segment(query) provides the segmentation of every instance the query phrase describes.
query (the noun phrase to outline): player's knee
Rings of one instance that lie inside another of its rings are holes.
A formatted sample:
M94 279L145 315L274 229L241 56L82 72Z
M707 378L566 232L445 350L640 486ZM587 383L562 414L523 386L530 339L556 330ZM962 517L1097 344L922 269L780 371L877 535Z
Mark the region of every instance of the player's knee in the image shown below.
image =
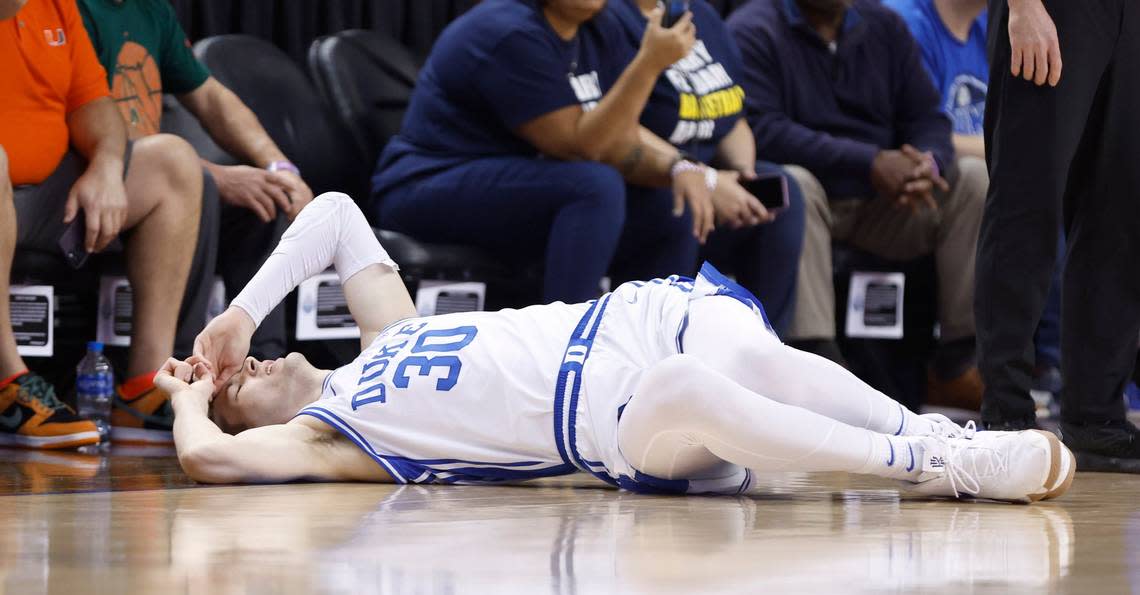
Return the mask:
M3 146L0 146L0 179L1 183L7 183L9 179L8 158Z

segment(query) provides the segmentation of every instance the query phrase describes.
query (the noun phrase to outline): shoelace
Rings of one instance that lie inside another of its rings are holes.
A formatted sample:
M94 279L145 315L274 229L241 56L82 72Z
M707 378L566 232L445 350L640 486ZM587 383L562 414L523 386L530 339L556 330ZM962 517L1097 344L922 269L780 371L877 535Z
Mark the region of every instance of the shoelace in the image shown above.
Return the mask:
M963 438L968 440L973 438L977 431L975 422L972 420L968 421L964 426L960 426L944 415L936 413L922 414L921 417L931 422L935 426L935 435L950 438Z
M21 393L21 397L27 395L45 405L53 411L57 411L68 407L55 395L54 388L46 379L37 375L30 375L20 383Z
M947 447L944 463L946 473L956 498L963 492L976 496L980 492L981 484L979 478L1007 473L1009 467L1007 458L995 450L974 445L973 442L943 438L944 443ZM987 456L967 456L963 453L967 450L984 451ZM967 469L963 459L971 462L971 469ZM972 430L970 422L967 426L966 431ZM984 463L978 463L980 458ZM979 469L980 464L985 466Z

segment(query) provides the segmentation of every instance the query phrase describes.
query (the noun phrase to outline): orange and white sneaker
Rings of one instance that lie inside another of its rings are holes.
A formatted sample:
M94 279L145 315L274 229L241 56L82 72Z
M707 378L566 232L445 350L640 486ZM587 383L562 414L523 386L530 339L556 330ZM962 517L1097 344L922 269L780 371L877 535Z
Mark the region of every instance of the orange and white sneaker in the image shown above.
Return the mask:
M115 395L111 417L111 438L113 443L132 443L173 444L172 430L174 414L169 395L153 384L154 372L133 378L118 387Z
M98 430L94 422L80 417L75 411L57 398L52 384L37 374L26 371L0 389L0 444L36 448L69 448L97 444L100 440Z

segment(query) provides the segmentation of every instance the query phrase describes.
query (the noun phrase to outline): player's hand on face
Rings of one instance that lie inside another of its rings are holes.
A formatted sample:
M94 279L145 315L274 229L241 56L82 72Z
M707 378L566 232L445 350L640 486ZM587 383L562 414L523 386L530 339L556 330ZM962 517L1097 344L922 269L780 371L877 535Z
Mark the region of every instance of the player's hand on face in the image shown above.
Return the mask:
M270 173L274 174L273 181L282 187L286 192L291 201L289 208L286 212L289 220L292 221L299 214L301 210L313 200L313 192L305 182L297 175L289 171L279 171Z
M1011 48L1011 74L1016 77L1021 77L1040 86L1046 83L1055 87L1059 82L1063 68L1058 36L1055 24L1040 0L1010 0L1009 8L1008 30Z
M703 171L679 171L673 178L674 209L672 214L676 217L681 217L684 213L687 205L692 214L693 228L693 233L700 243L704 244L715 226L716 211L713 204L712 193L708 189Z
M154 380L154 384L171 396L190 393L202 400L207 404L211 401L215 392L214 376L209 366L199 358L192 357L184 361L173 358L169 358L156 375Z
M86 229L84 245L87 252L93 253L102 251L120 232L126 220L128 205L125 187L122 180L123 172L121 167L91 165L71 187L65 206L64 223L70 223L76 217L80 209L84 212Z
M289 186L281 172L273 172L249 166L240 165L219 167L212 170L222 202L250 210L263 222L269 223L277 216L278 208L288 214L293 207L287 190Z
M213 319L195 339L193 351L194 356L204 362L214 373L215 388L220 388L236 373L240 370L248 354L252 335L256 328L249 316L239 308L231 306L219 316Z
M669 28L662 27L663 8L659 6L648 15L648 21L639 52L644 60L649 61L658 71L662 71L688 55L696 41L696 28L692 20L692 13L688 12Z
M718 183L712 197L718 225L726 225L733 229L758 225L772 221L774 217L757 198L740 185L739 181L742 176L739 172L731 171L718 171Z

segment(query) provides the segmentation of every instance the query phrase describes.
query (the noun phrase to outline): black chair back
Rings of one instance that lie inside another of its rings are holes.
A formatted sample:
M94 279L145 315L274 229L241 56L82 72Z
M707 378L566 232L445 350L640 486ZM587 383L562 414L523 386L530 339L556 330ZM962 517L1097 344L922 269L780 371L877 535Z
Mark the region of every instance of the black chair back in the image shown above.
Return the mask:
M375 164L378 155L389 139L399 131L414 88L420 64L414 54L390 36L373 31L349 30L315 41L310 49L309 66L317 88L328 105L332 106L344 126L350 130L359 150L371 164Z
M351 137L339 121L329 113L302 69L282 51L266 41L246 35L224 35L203 40L194 45L195 55L209 68L215 78L235 93L258 117L262 125L288 158L300 168L307 182L316 194L330 190L346 192L358 200L367 197L372 164L361 155Z

